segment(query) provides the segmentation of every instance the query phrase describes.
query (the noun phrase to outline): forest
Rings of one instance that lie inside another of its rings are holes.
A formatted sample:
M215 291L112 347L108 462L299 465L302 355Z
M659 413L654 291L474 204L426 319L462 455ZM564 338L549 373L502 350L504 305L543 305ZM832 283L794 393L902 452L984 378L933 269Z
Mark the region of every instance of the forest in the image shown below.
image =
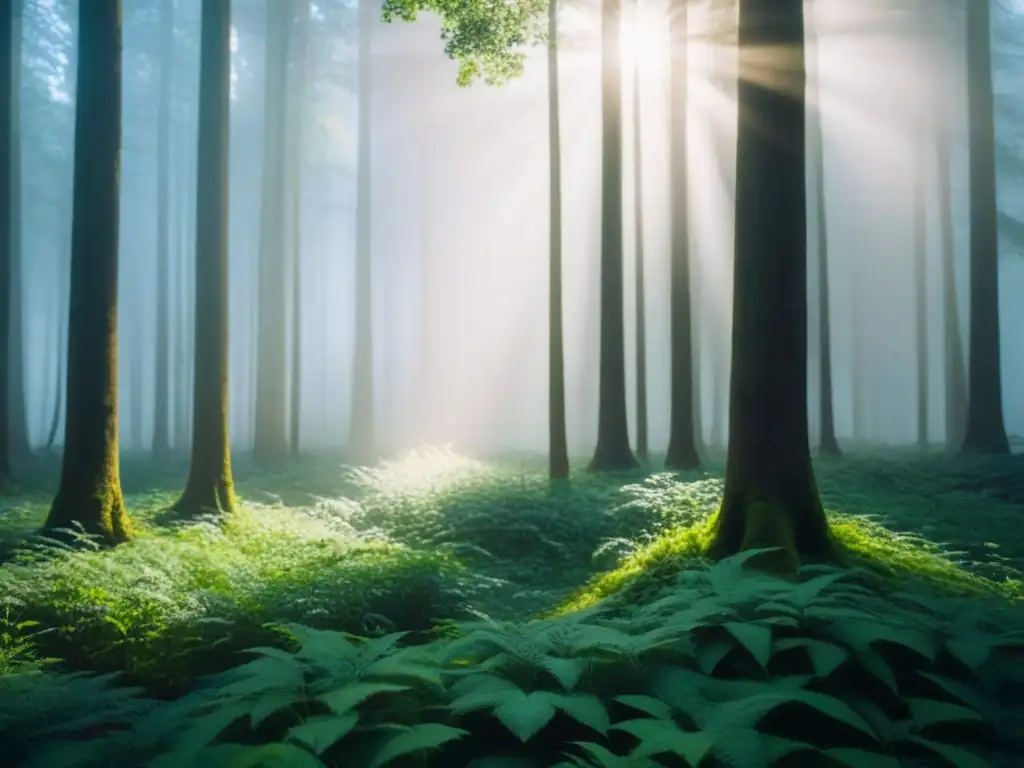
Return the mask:
M294 768L1016 768L1024 742L1024 301L1024 0L67 0L0 1L0 457L0 765L21 767Z

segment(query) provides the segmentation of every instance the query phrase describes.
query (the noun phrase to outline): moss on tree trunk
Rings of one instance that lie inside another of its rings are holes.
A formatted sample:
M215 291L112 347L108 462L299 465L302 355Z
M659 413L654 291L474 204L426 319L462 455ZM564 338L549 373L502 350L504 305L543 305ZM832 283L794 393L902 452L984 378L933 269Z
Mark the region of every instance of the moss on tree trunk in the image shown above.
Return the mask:
M230 44L231 4L226 0L204 0L202 12L201 81L199 100L199 127L196 242L195 360L191 465L187 485L176 508L181 512L192 516L204 513L230 513L235 507L228 426L228 171L230 75Z
M768 79L751 70L765 65L740 56L739 105L732 358L728 455L723 503L718 515L711 554L720 558L747 549L779 547L781 551L768 565L772 570L793 571L802 558L822 558L831 555L832 544L813 475L809 449L807 407L807 279L803 0L740 0L739 41L741 49L784 51L791 60L778 62L778 75Z
M117 385L118 254L119 242L119 167L121 144L121 3L117 0L95 0L79 22L79 55L76 118L73 224L65 445L59 489L43 528L47 530L70 527L75 522L110 545L124 541L131 535L119 479Z

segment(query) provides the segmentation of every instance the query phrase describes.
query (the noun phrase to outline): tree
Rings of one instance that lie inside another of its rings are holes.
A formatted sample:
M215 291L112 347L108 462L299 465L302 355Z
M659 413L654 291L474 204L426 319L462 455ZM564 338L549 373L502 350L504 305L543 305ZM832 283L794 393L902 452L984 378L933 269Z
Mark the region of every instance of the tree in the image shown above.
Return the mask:
M813 475L809 447L807 409L807 289L804 23L803 0L739 0L739 74L733 325L729 439L724 498L717 516L711 555L721 557L746 549L780 547L768 567L789 572L803 559L830 556L833 546ZM752 49L773 51L778 69L766 78L765 61L741 54Z
M967 75L970 200L970 324L968 402L967 420L963 448L964 453L1007 454L1009 447L1003 416L1000 351L998 276L998 242L994 114L990 30L990 10L988 0L973 0L967 4Z
M119 234L119 163L121 147L122 39L121 0L94 0L79 21L79 49L73 195L72 252L65 439L60 485L43 528L51 531L66 528L75 522L110 545L127 540L131 533L119 479L117 377L118 260Z
M567 478L570 470L567 441L565 393L562 267L562 211L560 117L559 106L557 1L551 0L548 8L547 81L548 99L548 120L550 220L549 244L549 476L553 479Z
M290 407L290 446L292 455L297 456L300 451L302 343L302 297L301 218L303 151L303 112L305 104L305 78L306 56L309 16L309 3L304 1L299 4L296 22L296 51L290 96L296 100L289 112L292 122L289 130L291 155L290 172L292 211L292 340Z
M202 8L198 152L197 161L195 275L195 349L192 448L188 481L176 509L189 514L208 512L229 513L235 508L228 425L228 241L230 58L231 0L204 0Z
M378 16L373 12L378 6L370 0L360 0L359 7L358 160L357 183L357 235L355 297L355 343L354 348L352 404L349 443L349 454L357 461L368 462L375 458L376 446L374 408L374 394L372 320L371 165L372 148L371 121L373 77L372 60L372 31Z
M687 62L687 9L685 0L673 2L670 26L672 56L670 96L671 128L670 148L672 225L671 236L671 410L670 437L665 466L670 469L687 470L699 468L700 460L696 447L694 351L692 322L691 269L688 217L687 122L686 104L688 71Z
M923 146L914 146L913 191L913 231L915 334L917 377L917 440L919 447L925 448L929 443L928 423L929 401L928 358L927 258L925 187L925 155Z
M9 309L13 288L14 240L12 230L13 173L11 151L0 151L0 299L3 303L0 313L0 479L10 478L12 466L10 444L10 369L12 324ZM10 148L13 144L13 130L14 102L17 97L13 87L14 69L19 65L15 60L15 2L8 2L0 12L0 41L4 42L0 59L0 146Z
M252 454L259 462L285 457L289 452L286 424L286 392L287 388L286 341L284 230L283 224L284 204L282 180L286 178L286 87L291 8L286 2L268 2L266 8L266 64L264 153L259 273L258 372L256 386L256 419Z
M161 37L157 153L157 197L156 223L157 235L156 335L154 350L156 358L155 375L153 452L158 458L170 453L170 285L170 243L169 210L171 105L174 28L174 0L161 0L160 14Z
M597 445L589 468L594 471L613 471L634 468L637 464L629 445L626 398L624 337L622 187L622 130L620 41L621 23L621 0L602 0L602 48L602 165L600 319L599 408Z
M821 75L820 38L816 29L813 36L813 48L815 55L814 77L808 79L813 89L809 95L815 111L815 129L809 133L809 153L815 164L815 182L817 225L816 230L816 243L818 247L819 273L818 295L819 311L820 399L820 450L823 455L835 457L842 454L835 434L833 399L831 345L831 320L829 270L828 223L825 189L823 129L821 102ZM819 18L815 13L814 23L818 24Z
M642 151L641 130L641 103L639 55L635 53L633 64L633 131L635 237L636 257L635 270L636 274L635 295L636 340L637 412L637 456L645 462L649 456L646 358L646 329L644 240ZM640 2L636 0L634 26L640 28ZM634 35L638 41L640 35Z
M936 144L937 184L940 225L940 244L942 263L944 360L945 366L945 416L947 449L962 446L965 434L967 407L967 387L964 354L960 328L960 316L956 280L951 170L951 150L948 128L941 118L938 122L939 134Z

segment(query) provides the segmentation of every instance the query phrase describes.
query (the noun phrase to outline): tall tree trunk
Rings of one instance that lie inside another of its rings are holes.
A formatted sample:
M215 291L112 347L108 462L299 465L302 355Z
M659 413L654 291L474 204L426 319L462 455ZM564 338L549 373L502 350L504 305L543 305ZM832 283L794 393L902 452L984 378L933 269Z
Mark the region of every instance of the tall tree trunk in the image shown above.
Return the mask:
M558 2L551 0L548 10L547 84L548 94L549 185L549 390L549 476L553 479L563 479L569 477L570 467L568 455L565 392L562 263L562 207L560 113L558 59Z
M995 154L994 101L993 96L989 4L988 0L973 0L967 4L967 44L970 202L970 320L968 409L963 452L1005 454L1009 449L1003 414L1000 353L997 206Z
M917 444L924 449L929 444L928 418L929 408L927 274L927 252L925 190L925 160L923 147L914 146L913 202L914 274L917 386ZM920 138L915 137L915 144Z
M157 149L157 209L156 214L157 236L156 337L154 347L156 359L155 367L153 453L158 458L166 456L170 451L170 297L170 242L169 219L170 111L173 65L173 50L175 15L174 0L161 0L160 14L161 32L161 61Z
M766 566L777 571L792 572L802 557L815 558L830 554L833 547L812 471L808 432L807 389L807 288L804 25L802 0L739 0L739 30L740 62L738 92L739 126L737 169L732 360L730 396L730 432L723 504L718 514L711 554L718 557L749 549L779 547ZM787 57L775 77L765 78L762 59L749 56L753 50L770 50Z
M187 514L231 512L235 506L228 425L229 273L228 265L230 60L231 0L203 0L202 15L196 199L195 282L195 346L193 416L191 463L187 483L177 508Z
M355 337L353 367L352 398L348 452L354 461L367 464L376 458L376 443L374 410L373 339L372 305L371 180L372 136L371 131L373 74L372 61L372 30L378 19L379 3L369 0L360 0L359 9L358 164L357 189L357 237L355 299Z
M674 2L670 24L672 60L670 93L671 127L670 149L672 226L671 240L671 415L669 443L665 466L670 469L689 470L699 467L700 461L696 446L694 351L692 319L691 265L688 218L687 118L688 42L687 6L684 0Z
M620 45L622 14L621 0L602 0L602 185L601 234L599 411L597 445L589 468L594 471L612 471L628 469L638 466L629 444L626 398L623 263L622 188L622 141L621 64Z
M14 70L19 65L15 61L15 2L7 2L0 11L0 40L3 46L0 55L0 147L6 148L0 154L0 299L3 305L0 315L0 413L0 481L10 478L12 474L10 384L12 341L12 318L9 310L15 287L13 280L13 266L15 258L12 206L14 180L12 154L14 137L13 122L16 112L14 104L19 95L14 88Z
M289 455L286 419L287 369L286 365L285 268L283 226L284 202L281 182L286 176L285 140L286 136L286 81L289 43L290 11L288 3L267 3L264 157L262 189L262 223L259 258L260 265L258 351L258 370L256 396L256 419L253 448L254 458L258 461L279 459Z
M86 531L113 545L130 537L130 527L119 480L117 382L118 261L119 233L119 177L122 105L122 41L120 0L91 0L88 13L79 18L79 53L76 109L74 193L65 447L59 488L43 528L50 530L66 528L77 521Z
M636 255L635 260L636 279L635 288L636 336L637 438L637 456L644 462L649 456L646 347L646 323L644 238L642 153L641 86L639 55L634 55L633 68L633 139L635 234ZM640 25L640 2L636 0L634 25L638 30ZM634 35L638 41L640 35Z
M146 346L142 323L137 323L129 328L129 337L130 345L127 356L121 356L121 366L126 364L128 376L128 444L131 450L141 452L143 448L143 418L145 399L144 362ZM136 300L129 305L129 316L139 316L144 302Z
M289 422L290 436L289 442L292 455L297 456L300 451L302 371L302 185L306 58L309 15L309 3L305 0L298 7L296 29L296 50L293 81L290 91L296 102L289 111L293 121L290 131L291 162L290 167L292 206L292 254L293 260L292 279L292 316L290 414Z
M940 122L939 136L936 146L937 161L941 249L942 254L945 386L945 416L947 449L961 447L965 435L967 407L967 387L964 354L961 332L956 280L952 191L950 174L951 152L948 129Z
M820 450L823 455L836 457L842 454L836 438L834 420L831 343L831 325L827 204L825 190L823 124L821 101L821 65L819 27L820 9L813 18L815 28L811 42L815 56L814 75L808 79L812 89L808 95L815 115L815 129L809 132L810 155L814 159L817 224L817 240L819 263L819 280L818 289L820 334L819 345L820 367Z
M66 363L65 355L68 335L66 309L69 303L68 284L68 274L70 270L70 263L66 249L70 242L70 234L72 215L69 207L66 223L61 226L57 249L58 257L56 266L57 280L57 303L54 321L56 328L56 336L54 346L54 355L56 374L53 381L54 393L54 406L50 416L49 427L46 437L45 452L53 453L59 433L61 417L64 410Z

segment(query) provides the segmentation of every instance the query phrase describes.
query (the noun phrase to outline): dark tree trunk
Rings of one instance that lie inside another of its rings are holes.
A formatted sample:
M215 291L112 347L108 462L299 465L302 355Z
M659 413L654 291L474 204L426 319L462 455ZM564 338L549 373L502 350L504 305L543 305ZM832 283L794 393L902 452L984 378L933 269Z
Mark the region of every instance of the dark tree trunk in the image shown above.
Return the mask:
M937 157L941 250L942 257L945 384L945 416L947 449L959 448L963 443L966 426L967 402L967 387L964 354L961 332L956 280L952 193L950 173L951 149L947 130L940 125L940 135L937 144Z
M721 557L746 549L773 547L782 548L766 565L775 571L792 572L803 557L816 558L831 554L832 544L813 475L808 438L807 383L807 282L803 0L739 0L739 50L783 50L789 59L779 73L787 82L764 78L761 64L741 55L738 90L739 126L738 142L730 428L724 498L717 519L711 555Z
M15 61L14 29L15 2L8 2L0 11L0 128L0 147L8 148L0 153L0 298L3 304L0 313L0 411L0 482L9 479L12 473L11 444L10 374L11 370L12 330L10 307L14 286L13 282L14 244L12 221L13 175L12 161L14 105L17 95L14 89L14 70L18 65Z
M119 243L119 163L121 139L122 52L121 7L120 0L92 0L79 21L79 55L76 106L74 197L65 445L59 489L43 528L50 530L66 528L77 521L85 530L111 545L128 539L131 532L119 480L117 384L118 251Z
M231 0L203 0L202 15L196 199L195 282L195 349L192 448L189 476L177 509L188 514L229 513L235 507L228 425L228 247L230 55Z
M11 221L11 274L10 311L9 384L9 437L11 454L15 460L27 458L31 452L28 430L27 405L25 387L25 356L23 327L24 321L22 273L24 256L22 231L21 102L22 35L24 0L11 0L14 12L11 59L12 63L11 138L11 166L10 199Z
M928 419L929 408L927 274L927 249L925 191L925 168L923 147L914 147L915 163L913 185L913 214L915 309L917 393L916 411L917 421L917 442L919 447L926 448L929 442Z
M260 250L259 311L256 412L253 454L257 461L272 461L289 455L287 420L287 359L285 296L286 278L283 229L284 202L282 181L286 176L286 82L289 44L290 10L288 3L267 3L267 24L264 153Z
M560 115L559 94L557 2L549 2L548 17L548 46L547 50L548 84L549 192L550 219L549 244L549 475L551 479L563 479L569 477L570 467L568 455L565 394L562 265L562 212Z
M998 248L994 111L991 55L989 1L973 0L967 4L967 31L970 205L970 323L968 409L963 451L967 453L1006 454L1009 449L1003 415L1000 350L998 271Z
M597 445L589 468L594 471L615 471L633 468L638 465L629 445L625 382L622 194L622 128L620 39L621 33L621 0L602 0L602 186L601 233L599 411Z
M157 458L165 457L170 451L170 284L169 178L170 174L170 108L172 85L173 49L175 15L173 0L162 0L160 17L161 29L161 65L158 123L157 172L157 209L156 214L157 236L156 337L154 347L156 359L155 369L154 414L152 451Z
M357 237L355 299L355 339L353 365L352 400L348 452L354 462L369 463L376 458L372 305L371 178L372 136L371 131L373 74L372 61L372 30L378 19L377 12L379 5L369 0L361 0L359 7L358 166L357 187Z
M634 57L633 68L633 119L634 139L633 143L634 177L636 272L635 303L636 323L637 457L645 462L649 456L646 349L646 327L644 239L642 151L641 129L642 123L640 110L641 105L639 57ZM637 4L637 25L639 25L639 0Z
M306 55L309 14L309 3L305 0L298 7L296 29L296 52L293 81L290 91L296 102L289 111L293 121L290 132L291 165L292 225L293 288L292 299L291 381L290 400L290 437L289 442L292 455L297 456L300 451L302 388L302 193L302 185Z
M672 57L670 94L671 128L670 148L672 229L671 236L671 408L670 437L665 466L670 469L687 470L698 468L700 461L696 446L696 410L691 283L691 266L688 219L687 118L687 41L688 29L686 4L680 0L673 5L671 23L671 39Z
M813 140L809 151L815 162L815 180L817 227L817 243L819 254L819 282L818 289L820 334L819 345L820 367L820 450L823 455L835 457L842 455L836 438L834 420L831 344L831 326L827 205L825 191L823 126L820 98L820 46L818 33L816 29L813 38L813 48L815 55L814 77L808 79L813 89L809 95L815 115L815 127L810 133ZM819 18L816 12L814 20L816 26Z

